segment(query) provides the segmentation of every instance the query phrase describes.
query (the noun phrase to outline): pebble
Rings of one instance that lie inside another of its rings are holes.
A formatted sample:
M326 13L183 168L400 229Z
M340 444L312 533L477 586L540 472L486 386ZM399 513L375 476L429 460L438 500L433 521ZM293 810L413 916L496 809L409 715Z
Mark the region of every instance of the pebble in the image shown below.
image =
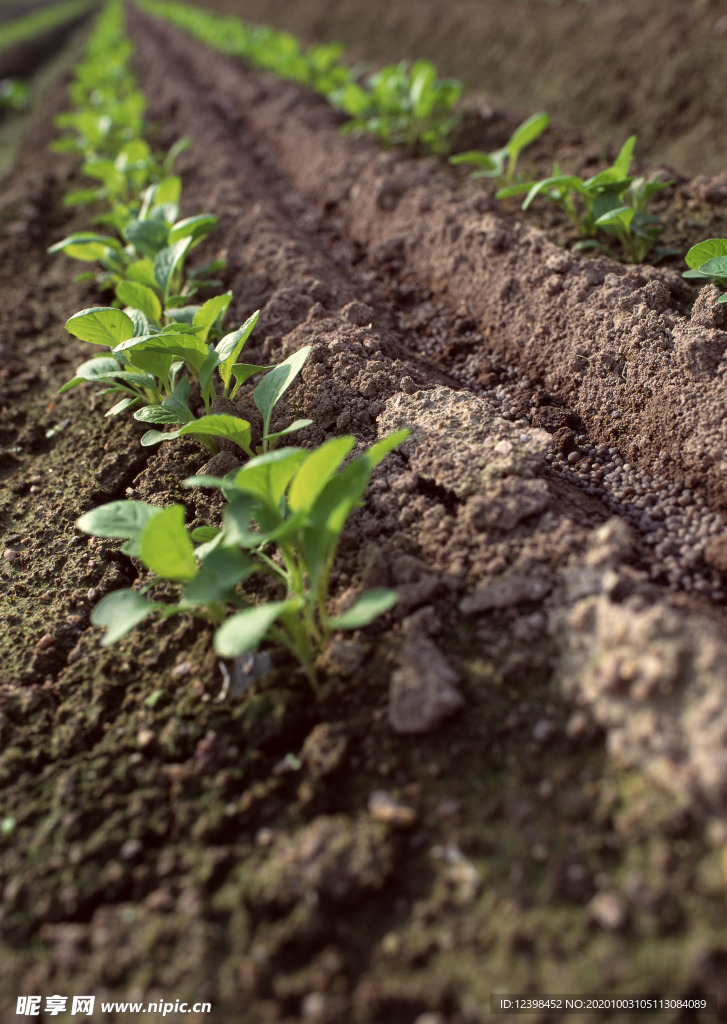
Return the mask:
M368 812L374 820L391 824L400 827L409 827L417 821L417 813L413 808L400 802L387 791L379 790L371 793L368 802Z
M628 921L628 908L623 898L617 893L604 891L596 894L587 905L590 918L607 931L620 931Z

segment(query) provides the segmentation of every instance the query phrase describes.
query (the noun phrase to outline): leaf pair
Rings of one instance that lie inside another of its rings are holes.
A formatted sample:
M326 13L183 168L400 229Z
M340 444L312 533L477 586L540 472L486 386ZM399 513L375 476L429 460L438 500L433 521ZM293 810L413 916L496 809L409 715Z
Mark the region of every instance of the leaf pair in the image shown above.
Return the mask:
M516 168L520 153L544 132L550 121L549 115L543 111L533 115L517 127L504 147L489 153L477 150L464 152L449 158L449 163L453 165L474 165L477 169L472 173L471 178L492 177L502 186L511 184L515 178Z

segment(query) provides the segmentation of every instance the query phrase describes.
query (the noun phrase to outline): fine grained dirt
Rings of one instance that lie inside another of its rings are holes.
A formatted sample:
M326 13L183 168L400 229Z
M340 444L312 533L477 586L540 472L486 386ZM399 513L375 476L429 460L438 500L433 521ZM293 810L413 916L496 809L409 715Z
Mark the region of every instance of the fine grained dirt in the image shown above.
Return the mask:
M727 630L725 626L724 326L714 291L704 290L694 308L676 270L637 269L570 256L533 228L497 211L488 195L448 170L338 135L339 119L319 98L215 56L177 32L130 11L139 72L161 148L190 133L195 147L180 159L186 212L214 211L221 225L200 257L223 254L234 299L230 322L263 311L247 352L252 362L276 360L309 343L314 349L286 411L314 419L304 444L349 431L364 445L406 423L413 436L381 466L343 539L332 591L340 607L364 585L395 585L401 601L386 619L325 652L319 701L293 665L281 659L243 694L227 686L204 626L188 618L145 627L112 650L102 650L88 617L95 599L137 577L115 543L89 540L74 528L79 513L125 494L162 504L184 500L190 522L214 522L220 508L210 493L184 491L180 482L207 462L193 442L141 449L139 424L104 419L104 400L83 391L55 394L88 352L62 331L67 316L100 300L91 286L70 283L74 268L45 254L46 245L88 221L60 206L76 171L67 158L39 158L52 134L50 108L38 123L4 192L1 259L3 638L0 772L4 784L0 985L10 1021L18 994L96 994L101 999L212 1001L214 1020L469 1024L487 1019L492 992L713 995L726 1015L723 850L727 832ZM718 195L719 184L701 182L683 195ZM698 1013L672 1011L663 1019L702 1020Z

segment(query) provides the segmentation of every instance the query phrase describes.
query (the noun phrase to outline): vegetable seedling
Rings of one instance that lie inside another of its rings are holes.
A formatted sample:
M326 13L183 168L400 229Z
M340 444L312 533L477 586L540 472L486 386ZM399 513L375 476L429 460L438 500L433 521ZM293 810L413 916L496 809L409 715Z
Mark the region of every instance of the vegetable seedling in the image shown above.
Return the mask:
M463 152L449 158L449 163L453 165L472 165L476 168L471 175L473 179L485 177L492 178L501 186L512 184L515 179L517 163L521 152L541 135L550 123L550 118L547 113L541 112L533 115L517 127L504 147L489 153L477 150Z
M410 65L406 62L388 66L368 77L364 86L351 81L331 97L332 102L352 118L343 131L360 134L366 132L374 134L382 144L388 147L402 143L413 151L420 149L440 155L446 151L450 134L457 119L454 108L460 97L463 87L461 83L451 79L437 79L436 67L430 61L419 60Z
M647 204L654 196L669 186L672 182L649 181L629 175L636 138L635 134L624 143L614 163L588 179L561 173L558 163L554 164L553 175L540 181L515 184L499 189L495 198L503 199L527 193L522 205L523 210L527 210L536 198L543 196L561 207L569 219L586 239L576 245L578 249L599 248L615 258L620 256L595 238L598 231L602 230L616 237L629 261L642 262L651 250L663 228L658 218L646 211Z
M383 439L343 466L355 443L354 437L333 438L316 449L285 448L259 456L223 478L194 477L184 482L188 487L220 487L227 500L221 528L203 527L190 531L184 522L184 506L176 505L163 509L137 501L112 502L86 514L77 522L80 529L95 536L125 539L122 551L139 558L153 576L141 591L126 589L104 596L92 613L92 623L106 628L103 645L111 645L154 612L166 616L189 610L216 625L214 648L222 657L237 657L267 641L283 645L300 662L313 689L319 688L314 661L334 631L362 628L397 602L396 592L379 588L364 592L351 608L338 615L328 614L329 578L341 534L352 511L360 504L374 468L410 434L404 429ZM257 572L269 576L282 592L278 599L256 602L243 585ZM171 605L146 597L159 579L179 585L179 599Z

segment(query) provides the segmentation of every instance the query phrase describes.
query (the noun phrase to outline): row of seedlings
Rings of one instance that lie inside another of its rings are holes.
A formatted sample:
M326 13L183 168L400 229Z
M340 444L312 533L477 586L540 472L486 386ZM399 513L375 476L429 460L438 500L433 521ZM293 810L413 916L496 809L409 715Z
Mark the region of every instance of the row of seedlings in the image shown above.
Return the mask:
M304 49L294 35L265 26L251 25L234 16L225 16L174 0L135 0L142 9L171 22L222 53L242 58L253 66L309 86L350 117L343 131L373 134L384 146L405 145L413 152L424 152L442 156L451 151L463 86L459 81L438 78L436 68L430 61L399 62L364 78L342 61L343 46L328 44ZM495 179L497 200L524 195L521 209L526 210L539 198L556 204L580 233L577 251L596 250L618 260L642 264L650 256L659 259L677 252L657 244L665 226L649 208L651 201L674 182L652 179L632 172L636 135L626 140L614 162L587 179L563 171L556 161L550 175L540 180L521 180L515 171L520 153L541 135L551 119L541 111L520 124L504 146L492 152L472 150L450 157L451 164L474 166L473 177ZM685 277L713 281L723 287L727 272L727 239L710 239L689 250ZM713 258L723 262L705 266Z
M141 589L123 589L107 595L93 609L91 622L107 629L102 643L112 644L153 613L165 616L191 611L215 624L214 648L223 657L237 657L268 640L285 646L301 664L313 688L317 687L315 660L334 630L361 628L394 605L397 594L387 589L368 590L341 615L328 615L329 578L339 539L350 513L360 504L374 467L406 438L408 431L398 431L347 462L356 438L337 437L314 449L278 446L280 441L313 422L300 419L277 431L272 422L274 408L301 371L310 348L303 348L278 365L262 366L241 363L240 354L258 318L257 311L235 330L223 334L222 323L233 295L227 291L199 303L192 300L220 264L188 270L186 256L216 225L216 217L206 213L180 219L181 181L170 169L185 140L159 161L143 135L144 99L128 66L133 47L125 34L120 0L111 0L101 17L70 89L75 109L60 116L60 126L71 131L55 147L80 153L84 173L98 184L67 196L68 204L104 203L107 211L98 220L107 231L75 232L50 249L99 267L80 276L95 277L101 288L114 290L118 305L84 308L69 319L65 327L73 335L103 350L80 366L63 391L90 381L118 399L106 416L129 413L151 427L140 439L147 446L193 434L213 453L221 439L234 442L249 460L222 478L194 475L184 486L220 488L225 501L221 525L188 529L182 504L163 508L140 501L115 501L92 510L79 520L79 528L93 536L124 539L123 552L139 559L150 574ZM215 397L233 397L253 377L260 378L251 395L262 419L262 440L253 451L251 423L237 416L209 412ZM154 587L161 579L177 586L174 604L154 598ZM260 575L273 580L275 599L260 600ZM199 393L201 408L194 408L193 394Z

